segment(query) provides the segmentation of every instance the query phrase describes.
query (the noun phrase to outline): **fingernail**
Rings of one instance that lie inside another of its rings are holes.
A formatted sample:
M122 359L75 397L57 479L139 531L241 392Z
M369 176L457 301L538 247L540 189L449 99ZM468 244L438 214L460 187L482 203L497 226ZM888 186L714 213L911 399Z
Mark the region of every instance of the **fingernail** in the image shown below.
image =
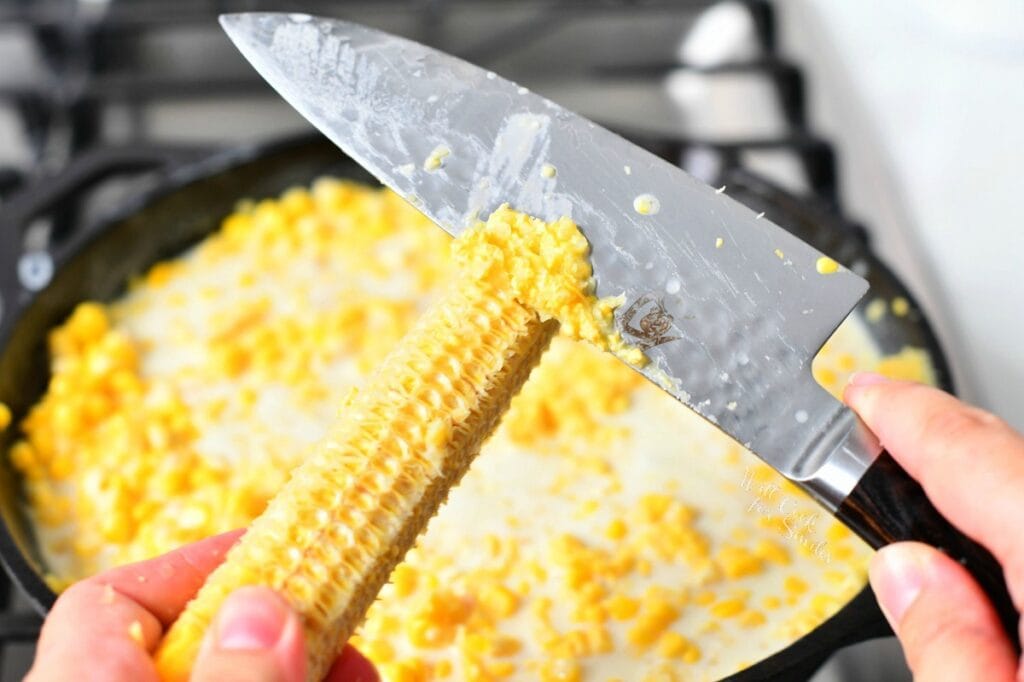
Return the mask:
M892 545L879 550L871 562L869 570L870 581L882 611L895 632L907 611L920 594L928 579L930 567L930 558L928 554L911 547Z
M280 639L287 623L288 612L281 600L266 590L259 588L241 588L229 596L225 601L218 615L217 638L217 646L223 650L264 650L274 648Z
M857 372L850 376L848 384L854 386L867 386L891 383L891 380L883 375L873 372Z

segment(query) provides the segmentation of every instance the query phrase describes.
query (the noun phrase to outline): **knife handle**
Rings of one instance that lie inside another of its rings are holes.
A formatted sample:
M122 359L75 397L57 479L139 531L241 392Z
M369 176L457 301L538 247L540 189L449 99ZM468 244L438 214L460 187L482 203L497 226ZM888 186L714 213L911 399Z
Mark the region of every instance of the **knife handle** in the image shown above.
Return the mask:
M986 549L960 532L935 509L922 488L884 449L836 511L834 515L875 549L898 541L919 541L938 548L962 564L987 594L1018 654L1021 650L1019 628L1020 617L1009 594L1002 567Z

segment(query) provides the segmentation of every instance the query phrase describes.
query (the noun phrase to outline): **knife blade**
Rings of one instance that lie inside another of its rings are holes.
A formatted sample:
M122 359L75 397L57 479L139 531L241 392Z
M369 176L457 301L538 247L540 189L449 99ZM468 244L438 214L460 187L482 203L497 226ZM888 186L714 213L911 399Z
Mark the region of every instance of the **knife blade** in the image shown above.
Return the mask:
M816 267L824 255L768 220L643 149L511 81L421 44L348 22L300 14L244 13L221 16L222 25L239 50L284 98L349 155L453 235L503 204L549 221L567 215L578 224L591 245L597 292L599 296L626 296L616 321L626 340L643 347L650 362L641 372L791 479L799 482L834 509L879 449L851 412L819 386L810 374L813 357L867 290L867 282L848 270L822 275Z
M818 268L822 254L764 218L628 141L498 75L414 42L351 23L302 14L248 13L221 16L222 27L247 59L286 100L350 156L454 236L503 203L548 221L567 215L577 223L590 243L598 296L624 295L616 323L626 339L642 347L651 361L641 372L799 485L874 547L902 540L919 540L944 549L971 572L991 599L1012 642L1017 642L1018 617L1000 566L988 551L961 533L936 510L919 484L903 470L855 415L816 383L811 373L812 358L867 290L867 282L850 271Z

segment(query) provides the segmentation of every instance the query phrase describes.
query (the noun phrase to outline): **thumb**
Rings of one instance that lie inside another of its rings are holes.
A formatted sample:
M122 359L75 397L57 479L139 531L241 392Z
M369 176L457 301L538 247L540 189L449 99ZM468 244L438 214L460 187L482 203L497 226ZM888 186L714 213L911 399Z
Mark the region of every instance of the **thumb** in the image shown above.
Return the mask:
M1016 679L1016 659L993 609L978 586L963 567L943 553L925 544L905 542L884 547L873 557L869 572L871 584L883 612L899 638L916 682L932 682L940 680L988 680L1002 682Z
M191 676L192 682L304 682L306 671L306 654L302 628L298 617L278 594L265 587L243 587L231 594L224 602L204 640Z

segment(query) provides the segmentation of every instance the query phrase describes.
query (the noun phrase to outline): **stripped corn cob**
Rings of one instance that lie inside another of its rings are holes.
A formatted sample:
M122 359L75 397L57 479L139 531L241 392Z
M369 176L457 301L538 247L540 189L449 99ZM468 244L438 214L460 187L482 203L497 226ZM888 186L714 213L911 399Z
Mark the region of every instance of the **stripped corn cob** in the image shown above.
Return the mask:
M503 208L463 242L480 246L459 252L464 266L455 287L426 313L346 408L333 433L297 471L211 577L165 637L156 658L161 677L178 681L188 676L204 633L227 594L243 585L266 585L278 591L302 614L308 645L310 678L319 680L394 568L443 501L449 488L461 477L559 326L555 320L541 321L537 309L598 340L608 329L612 305L598 303L592 296L585 241L570 220L548 226Z

